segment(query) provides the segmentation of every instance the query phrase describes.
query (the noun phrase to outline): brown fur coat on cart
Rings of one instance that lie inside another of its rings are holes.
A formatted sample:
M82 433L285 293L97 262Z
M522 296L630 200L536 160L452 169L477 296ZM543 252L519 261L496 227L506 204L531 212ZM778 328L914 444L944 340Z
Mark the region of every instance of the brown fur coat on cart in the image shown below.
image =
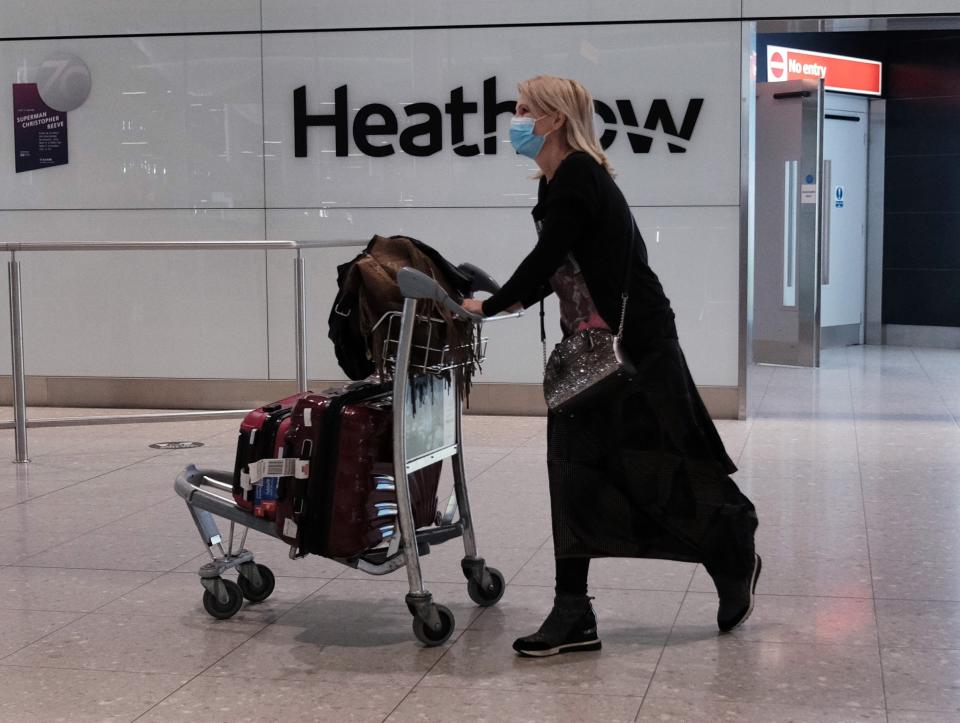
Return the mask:
M339 292L330 316L330 336L335 345L338 360L350 378L362 378L376 372L382 380L392 376L399 332L400 317L391 313L402 311L404 300L397 283L397 273L404 267L415 269L434 279L459 304L469 292L471 279L429 246L409 237L375 235L364 251L347 264L338 267ZM415 328L410 369L411 378L429 368L460 366L462 370L458 392L465 399L468 395L472 375L478 368L481 352L478 331L471 322L459 319L434 300L419 300L418 322ZM448 380L452 379L450 371L441 373Z

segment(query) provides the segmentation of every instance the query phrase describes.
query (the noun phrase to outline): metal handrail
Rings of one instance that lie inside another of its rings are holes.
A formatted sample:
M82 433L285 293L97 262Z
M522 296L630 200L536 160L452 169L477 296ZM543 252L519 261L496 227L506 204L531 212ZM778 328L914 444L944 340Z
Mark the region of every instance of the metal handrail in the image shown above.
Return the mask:
M135 250L259 250L291 250L364 246L366 242L350 241L338 241L332 242L316 241L264 240L176 240L172 241L120 241L116 242L104 241L10 242L0 243L0 251L44 251Z
M112 251L257 250L296 250L294 288L296 316L295 321L296 368L298 391L307 391L307 359L305 339L306 317L305 292L305 269L301 251L305 249L359 247L364 246L367 242L351 241L233 240L179 240L175 241L102 241L12 242L0 243L0 252L10 252L8 270L13 393L13 404L16 453L15 463L29 463L28 451L23 348L20 266L16 253L55 251ZM235 410L207 412L151 414L151 422L163 418L175 419L187 416L236 414ZM42 426L53 426L54 420L44 420L51 423ZM84 418L71 418L76 422Z

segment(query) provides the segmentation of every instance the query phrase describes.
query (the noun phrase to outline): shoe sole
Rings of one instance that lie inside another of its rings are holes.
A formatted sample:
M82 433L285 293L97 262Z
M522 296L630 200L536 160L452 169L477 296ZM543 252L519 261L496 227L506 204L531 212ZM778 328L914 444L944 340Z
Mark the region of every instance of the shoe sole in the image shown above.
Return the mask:
M595 640L576 643L567 644L540 651L516 651L522 657L547 657L563 653L580 652L596 651L601 649L602 645L600 640Z
M760 555L755 553L755 567L753 573L753 579L750 592L750 599L748 609L742 618L733 626L727 630L721 632L728 633L734 631L744 624L750 616L754 608L755 596L755 592L762 567L762 561Z

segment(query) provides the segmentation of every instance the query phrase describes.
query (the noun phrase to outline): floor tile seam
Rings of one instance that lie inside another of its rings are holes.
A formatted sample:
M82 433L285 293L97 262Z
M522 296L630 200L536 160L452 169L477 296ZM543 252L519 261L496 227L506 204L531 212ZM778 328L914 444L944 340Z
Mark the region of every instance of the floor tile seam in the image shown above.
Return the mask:
M543 543L533 551L530 556L505 583L505 590L515 584L514 581L523 570L551 541L551 537L547 536ZM463 634L469 631L476 631L481 630L472 626L486 615L488 608L484 608L476 617L472 619L464 629L458 639L459 640ZM549 589L554 589L554 586L532 586L535 587ZM411 690L412 693L419 684L420 680ZM517 585L520 587L526 587L522 585ZM441 658L445 656L445 651ZM410 695L408 694L404 699ZM389 714L392 715L393 711Z
M485 611L485 609L465 626L467 627L462 628L454 641L445 647L434 663L430 665L409 689L401 699L387 714L382 720L382 723L386 722L440 663L451 649L470 631L470 627L476 619L481 618ZM458 686L459 689L464 686Z
M899 712L910 713L937 714L946 713L955 715L957 711L956 708L950 709L923 709L899 707L888 708L886 713L901 713Z
M55 544L36 553L29 555L25 559L42 555L47 553L56 547L70 544L87 535L94 534L105 528L128 519L136 515L141 515L146 511L154 507L169 503L169 498L162 501L151 503L117 519L96 526L64 541ZM139 536L156 537L167 537L165 536L153 536L139 532ZM154 572L154 570L130 570L133 571ZM69 569L96 569L94 568L66 568ZM35 566L33 567L50 567L48 566ZM18 560L18 564L22 564L22 561ZM184 563L178 563L178 567Z
M722 633L718 631L710 638L699 638L692 642L703 642L709 640L723 640L723 645L737 647L758 646L775 646L783 650L796 649L804 649L830 651L835 651L841 648L851 651L864 652L864 651L877 652L877 649L873 643L866 644L836 643L803 640L799 641L745 638L738 635L736 631L729 633ZM692 641L676 640L680 643L689 643ZM920 647L915 650L925 650ZM666 647L670 647L669 641Z
M522 571L542 550L549 540L549 538L538 547L532 553L520 566L517 570L505 583L504 592L515 584L514 581ZM484 617L489 608L482 608L481 612L474 618L472 619L464 629L464 632L475 628L473 627L476 622ZM522 584L517 587L525 587ZM537 587L547 587L545 586L534 586Z
M259 629L255 630L210 664L156 702L134 718L133 722L139 720L174 695L210 670L241 647L279 621L282 617L290 612L307 599L331 581L327 580L298 603L294 604L290 609L278 615L274 620L264 623Z
M763 394L758 405L762 403L764 399L772 384L774 377L778 370L774 367L773 372L767 376L766 385L765 383Z
M164 620L181 619L182 615L164 615L160 616L144 611L121 615L108 611L102 611L103 605L96 610L77 614L78 616L66 625L74 625L94 616L101 618L108 618L112 620L121 620L125 622L134 621L139 619L154 620L160 619ZM224 629L206 628L203 633L218 636L238 636L247 635L247 632L242 632L235 629ZM276 621L264 622L244 622L244 625L257 628L250 636L257 634L265 627ZM29 644L33 645L62 629L62 625L58 630L52 631Z
M168 573L175 572L177 568L189 561L182 562L173 568L156 569L134 568L108 568L86 567L75 567L60 565L50 565L26 564L26 560L19 560L12 566L36 569L49 569L70 570L90 572L118 572L141 573L153 573L159 576Z
M323 584L320 585L301 600L279 614L275 619L259 630L254 633L251 638L255 637L266 631L270 626L278 624L281 620L295 611L302 606L312 597L333 582L336 578L325 579L319 578L312 578L318 580L323 580Z
M13 669L27 671L50 670L57 670L79 672L103 673L137 675L148 676L164 676L169 677L181 675L178 673L152 671L148 672L121 670L112 670L97 668L85 668L64 666L60 667L29 665L4 663L0 660L0 669Z
M142 514L149 509L158 505L163 505L168 503L172 498L168 497L158 502L151 502L119 518L91 528L82 534L85 535L108 526L121 522L133 516ZM38 497L34 497L18 504L26 504L33 501L42 499L49 494L53 494L61 490L54 490ZM97 477L92 477L88 480L84 480L84 482L89 482ZM70 507L69 502L63 506ZM72 538L68 541L72 542L76 538ZM68 489L66 486L60 489ZM75 505L74 509L79 509ZM72 488L74 485L70 485Z
M886 643L888 644L881 644L881 654L885 651L912 651L928 653L942 653L947 652L956 653L960 653L960 647L946 647L948 648L933 646L934 647L926 646L921 647L914 645L897 645Z
M945 408L950 417L952 418L956 427L960 430L960 418L954 414L950 404L941 392L941 388L931 375L919 357L917 356L915 348L911 347L910 350L915 359L929 382L937 394L938 398Z
M875 645L873 641L863 643L849 642L795 641L742 637L737 635L737 645L780 645L785 650L792 648L808 647L820 650L827 654L841 650L862 652L873 649ZM717 633L717 638L728 638L731 634ZM704 638L697 638L694 642L701 642Z
M954 598L914 598L892 597L879 597L874 599L879 602L895 602L918 603L943 603L960 605L960 597Z
M131 723L139 720L190 684L235 651L269 626L271 624L267 622L261 629L256 631L247 637L202 670L198 672L145 710L132 719Z
M25 607L12 607L6 606L0 603L0 612L34 612L52 614L62 614L82 616L95 612L95 610L72 610ZM111 604L120 598L115 598L106 604Z
M552 543L552 535L546 535L544 540L534 551L530 556L518 569L510 578L506 583L507 586L511 586L518 583L514 582L530 562L542 552L548 545ZM553 585L539 586L534 587L546 587L553 588ZM517 585L521 587L525 586L521 584Z
M303 580L323 580L329 582L339 578L337 576L333 577L321 576L306 576L275 573L274 571L274 576L276 580L286 579ZM198 572L191 572L185 571L179 572L175 571L178 574L187 574L196 576Z
M391 583L398 584L407 582L406 577L401 577L391 578L378 576L358 577L348 577L326 578L328 581L357 582L366 582L376 585L376 584L385 585ZM465 577L461 577L455 580L448 579L444 580L436 579L430 579L425 576L421 576L423 585L457 585L461 584L466 585L467 581ZM313 578L316 579L326 579L324 578Z
M741 705L756 705L769 706L773 708L780 708L799 709L812 712L819 712L840 710L846 713L868 713L872 712L885 713L885 708L879 708L855 706L846 706L841 703L819 705L808 703L801 703L761 700L741 700L729 698L723 700L710 700L709 702L718 705L736 706ZM657 702L681 702L687 700L694 702L700 702L706 699L697 697L687 698L682 695L666 695L661 693L648 696L649 700Z
M654 593L670 593L680 595L686 594L686 590L682 589L650 588L615 587L606 585L599 585L590 583L590 590L598 590L622 592L637 593L653 592ZM544 589L554 589L554 585L550 584L540 584L510 583L512 587Z
M16 503L10 506L24 505L44 499L60 492L97 479L104 476L127 469L140 463L144 460L139 460L130 464L121 466L87 478L68 484L63 487L45 493Z
M135 592L152 583L169 573L160 573L155 575L143 583L129 590L106 602L88 613L89 614L99 613L102 609L116 602L125 596Z
M0 655L0 665L4 665L3 661L43 641L49 637L72 625L81 621L88 617L91 613L83 613L39 637L23 645L7 655ZM29 667L47 667L45 666L26 666Z
M669 631L662 645L657 659L640 700L640 705L634 717L635 723L639 720L640 712L652 686L661 662L667 648L670 644L673 637L677 622L683 609L685 603L695 576L698 565L694 567L688 587L680 601Z
M474 684L449 684L431 683L424 686L425 689L440 690L460 690L527 693L532 695L553 694L590 698L605 697L643 701L640 696L624 693L604 691L590 692L574 690L551 690L547 691L530 686L516 687L508 685L492 685L482 686ZM534 666L539 664L543 665L543 659L537 658L522 658L513 653L514 658L524 661L524 665ZM412 694L421 683L417 683ZM597 655L603 655L602 651Z
M529 564L538 556L543 548L541 546L530 555L506 581L505 584L505 589L515 585L522 588L527 586L520 583L516 583L515 581L525 568ZM542 587L553 588L553 585L540 585L531 587Z
M757 592L754 597L761 598L796 598L816 600L850 600L869 601L875 599L871 597L853 596L824 595L789 593L777 593ZM713 591L690 590L689 593L702 595L715 594ZM911 599L907 601L913 602Z
M867 572L869 576L873 603L872 602L873 616L876 628L876 645L880 674L880 682L883 706L886 712L889 705L886 687L886 676L883 663L882 644L876 598L877 594L876 585L873 568L873 559L870 547L870 532L868 522L867 506L863 478L862 457L858 425L859 415L856 407L853 411L853 422L855 443L858 459L858 468L860 479L861 498L863 502L863 512L865 523L864 529L867 555ZM847 375L850 386L851 401L853 397L853 381L850 362L850 351L845 349L844 356L847 361ZM915 360L917 356L911 351Z

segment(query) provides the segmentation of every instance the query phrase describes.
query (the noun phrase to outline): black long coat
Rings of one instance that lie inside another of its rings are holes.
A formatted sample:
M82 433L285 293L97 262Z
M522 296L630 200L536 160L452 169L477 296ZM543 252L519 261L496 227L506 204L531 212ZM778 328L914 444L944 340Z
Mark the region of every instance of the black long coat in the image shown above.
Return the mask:
M673 311L657 277L648 264L646 248L627 203L608 172L586 153L574 152L563 161L550 182L541 179L538 204L532 211L540 231L538 242L500 291L484 303L484 314L495 314L519 301L528 307L551 292L549 279L569 254L576 258L595 306L610 328L618 328L624 280L629 267L628 302L624 330L624 347L638 370L637 381L627 394L592 410L571 415L548 415L548 460L555 552L557 556L625 556L662 558L706 563L708 569L739 574L753 566L753 534L758 523L754 507L728 476L736 471L693 382L678 342Z

